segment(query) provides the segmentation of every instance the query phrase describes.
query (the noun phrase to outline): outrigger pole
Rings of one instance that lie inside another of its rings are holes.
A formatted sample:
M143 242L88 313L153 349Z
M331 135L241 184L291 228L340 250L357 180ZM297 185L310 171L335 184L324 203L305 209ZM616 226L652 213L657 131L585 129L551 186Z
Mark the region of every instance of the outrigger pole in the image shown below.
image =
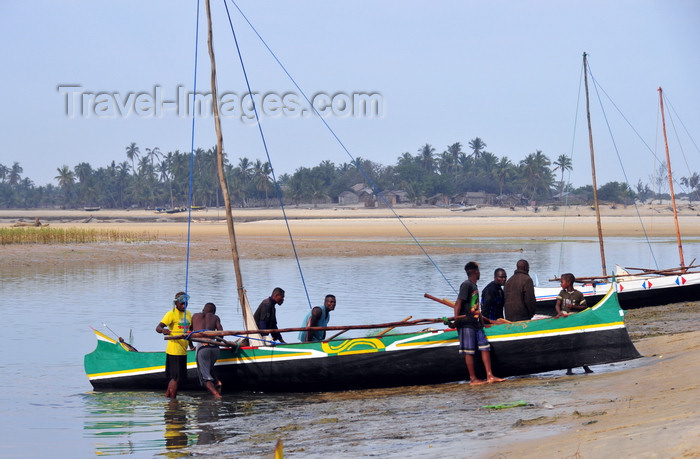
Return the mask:
M216 67L213 46L213 35L210 4L210 0L205 0L208 26L208 48L211 66L211 89L213 105L213 113L217 138L217 167L221 191L223 196L228 230L235 273L238 295L246 330L251 331L257 330L257 325L254 319L243 283L242 278L233 219L230 199L227 182L225 174L223 158L223 138L219 111L216 78Z
M464 318L468 316L457 316L453 317L432 318L409 320L379 324L357 325L345 325L322 327L297 327L281 329L248 330L244 331L230 331L226 330L220 331L205 331L189 334L191 335L170 335L164 336L164 339L169 340L192 338L208 338L237 335L250 335L256 333L263 333L268 334L272 332L279 332L281 333L303 331L326 331L376 329L391 327L425 325L437 323L443 323Z

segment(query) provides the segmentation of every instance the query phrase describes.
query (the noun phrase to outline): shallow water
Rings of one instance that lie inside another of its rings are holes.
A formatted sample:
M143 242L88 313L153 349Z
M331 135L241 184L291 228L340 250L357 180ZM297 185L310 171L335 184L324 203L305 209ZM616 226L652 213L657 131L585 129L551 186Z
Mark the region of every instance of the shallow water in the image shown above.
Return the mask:
M0 457L92 457L96 455L124 455L138 457L195 455L258 456L269 454L278 438L283 440L287 456L305 457L338 456L424 456L454 445L454 457L463 457L462 452L482 450L506 435L526 434L529 423L558 414L558 401L570 397L568 386L560 384L562 372L512 380L507 383L476 388L459 384L326 394L226 394L220 403L199 392L184 393L172 404L160 393L138 392L94 393L82 369L82 357L96 347L90 325L112 336L106 326L126 339L133 330L133 345L142 350L164 349L162 337L154 332L174 293L184 287L184 263L151 263L83 268L52 266L0 268L3 318L12 332L3 342L0 431L4 433ZM332 317L332 325L396 321L410 315L417 318L449 316L450 309L421 297L425 291L439 297L455 298L452 288L424 257L382 257L302 259L303 276L315 306L330 291L338 296L338 306ZM464 263L472 258L482 263L482 287L490 280L492 270L502 265L510 273L518 258L527 258L541 283L557 272L598 273L597 242L586 240L564 243L563 259L572 261L559 270L561 243L520 240L484 240L464 245L464 254L435 256L434 260L455 289L462 280ZM293 260L243 260L244 277L253 309L277 284L287 290L287 299L277 314L281 327L297 327L309 307ZM241 328L230 262L212 261L190 264L189 292L192 296L191 308L211 300L217 304L225 329ZM625 266L650 266L646 243L635 238L607 241L608 260L624 260ZM658 263L663 267L677 265L675 240L655 240ZM483 410L483 405L525 400L531 405L507 410ZM693 259L700 250L699 242L685 242L686 259ZM594 367L596 371L617 371L633 363ZM495 248L503 251L484 254L476 251Z

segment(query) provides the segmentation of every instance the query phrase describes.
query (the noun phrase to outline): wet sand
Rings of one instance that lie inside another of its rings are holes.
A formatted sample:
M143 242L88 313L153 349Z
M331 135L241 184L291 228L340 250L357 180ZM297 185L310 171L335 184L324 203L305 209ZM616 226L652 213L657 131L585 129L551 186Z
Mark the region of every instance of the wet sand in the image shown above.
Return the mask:
M658 335L637 340L635 345L644 358L629 363L634 367L609 372L585 375L581 369L575 370L575 376L563 376L553 381L553 391L565 391L572 394L570 400L561 402L562 414L551 416L544 415L524 416L515 425L524 432L490 447L480 458L570 457L587 458L597 457L632 458L687 458L700 456L700 425L697 421L697 407L700 402L700 383L697 378L700 359L700 315L698 302L631 310L627 316L628 328L633 336Z
M628 368L589 375L560 376L546 382L536 378L510 380L499 385L510 385L515 397L519 388L547 386L556 394L573 394L559 402L550 415L544 400L536 400L537 410L511 409L512 421L507 435L483 440L477 454L483 457L700 457L700 425L697 421L697 408L700 398L697 376L700 359L699 303L677 305L631 311L628 316L630 329L644 358ZM143 211L118 212L50 211L2 211L0 215L0 227L10 226L18 220L32 221L37 217L52 227L110 229L151 234L150 240L141 242L46 245L34 244L0 246L3 264L58 263L98 264L148 261L182 261L187 241L187 230L184 217ZM548 209L535 210L481 209L466 212L435 208L411 208L398 210L406 227L434 253L456 251L450 242L475 238L526 238L550 240L568 236L595 237L597 232L593 211L586 207L567 211ZM308 256L347 256L419 253L406 230L386 209L290 209L288 215L297 248ZM292 256L284 223L279 217L279 210L236 211L237 229L242 257L269 258ZM211 210L192 213L192 258L230 258L230 248L222 211ZM603 222L605 236L642 236L636 210L628 209L604 209ZM460 438L469 427L462 427L439 444L425 442L401 455L456 457L474 456L460 447ZM676 237L670 210L665 208L648 208L642 215L649 237ZM699 215L687 208L681 213L680 226L685 238L700 238ZM490 386L449 385L449 390L481 395L491 394ZM449 416L449 409L443 409L441 416Z

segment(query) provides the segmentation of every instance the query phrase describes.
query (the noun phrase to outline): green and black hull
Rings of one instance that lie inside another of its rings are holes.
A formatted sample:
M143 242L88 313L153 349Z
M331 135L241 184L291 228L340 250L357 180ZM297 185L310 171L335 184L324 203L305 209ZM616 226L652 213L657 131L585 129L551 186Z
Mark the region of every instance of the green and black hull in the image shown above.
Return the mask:
M342 390L432 384L468 379L464 359L459 355L457 331L446 329L372 337L334 340L328 342L283 344L274 346L244 347L237 350L222 349L215 369L226 391L296 392ZM611 291L599 304L583 312L565 318L528 321L488 327L486 333L491 344L494 373L501 377L531 374L588 365L611 363L640 357L629 337L615 293ZM96 331L98 339L97 349L85 356L85 372L96 390L163 390L167 384L164 374L165 352L130 352L117 342ZM181 388L198 388L194 352L188 352L188 381L182 383Z

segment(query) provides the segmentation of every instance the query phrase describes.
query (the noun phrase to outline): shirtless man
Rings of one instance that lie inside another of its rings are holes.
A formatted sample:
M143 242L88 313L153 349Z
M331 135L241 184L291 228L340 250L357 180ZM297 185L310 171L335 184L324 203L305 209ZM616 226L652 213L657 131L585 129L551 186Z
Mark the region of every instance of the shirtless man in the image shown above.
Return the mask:
M197 351L196 357L198 374L201 385L205 388L216 398L222 398L219 392L221 384L214 376L214 366L220 353L220 347L204 343L196 343ZM205 330L223 330L220 319L216 314L216 307L214 303L207 303L201 312L197 313L192 316L192 328L194 332Z

